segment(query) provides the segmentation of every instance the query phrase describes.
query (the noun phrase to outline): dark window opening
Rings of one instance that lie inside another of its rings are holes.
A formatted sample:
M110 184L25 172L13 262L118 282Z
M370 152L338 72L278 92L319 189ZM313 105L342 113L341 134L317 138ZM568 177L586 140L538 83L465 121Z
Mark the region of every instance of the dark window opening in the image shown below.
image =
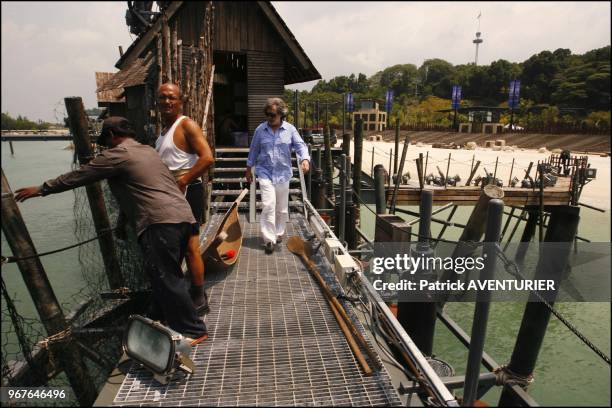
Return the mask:
M213 52L213 62L215 66L215 71L213 88L214 104L215 146L239 146L244 147L248 146L248 103L246 54L223 52Z

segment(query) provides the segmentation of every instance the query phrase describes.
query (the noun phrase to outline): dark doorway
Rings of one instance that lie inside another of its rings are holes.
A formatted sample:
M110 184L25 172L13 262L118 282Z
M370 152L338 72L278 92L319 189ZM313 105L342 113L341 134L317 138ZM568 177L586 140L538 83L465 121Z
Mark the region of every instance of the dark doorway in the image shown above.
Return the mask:
M213 52L213 62L215 66L214 85L213 91L214 99L216 146L231 146L248 147L248 105L246 55L242 53L220 52Z

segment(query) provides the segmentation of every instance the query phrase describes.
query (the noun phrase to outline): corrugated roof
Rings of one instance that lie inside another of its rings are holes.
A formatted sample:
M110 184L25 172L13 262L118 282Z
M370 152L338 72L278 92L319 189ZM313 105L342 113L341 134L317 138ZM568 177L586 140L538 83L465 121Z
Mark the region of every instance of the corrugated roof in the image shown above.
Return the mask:
M116 73L108 80L101 85L97 90L97 92L123 88L144 84L146 80L148 72L152 64L152 59L150 54L145 58L138 58L126 68Z

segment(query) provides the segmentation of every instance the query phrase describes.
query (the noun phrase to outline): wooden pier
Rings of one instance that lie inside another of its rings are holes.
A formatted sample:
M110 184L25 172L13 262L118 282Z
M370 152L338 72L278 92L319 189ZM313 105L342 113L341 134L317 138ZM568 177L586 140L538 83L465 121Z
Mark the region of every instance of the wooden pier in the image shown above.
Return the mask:
M467 186L455 187L449 186L446 188L439 186L426 186L425 189L433 191L433 199L434 205L443 205L449 203L465 206L473 206L478 202L481 192L481 188L477 186ZM505 205L515 206L540 205L540 193L538 189L514 187L503 187ZM570 182L570 177L559 177L555 187L546 187L543 191L543 202L544 206L569 205L571 197ZM398 191L396 204L401 205L417 205L420 203L421 191L417 182L416 186L411 184L400 186ZM391 204L393 193L393 189L388 189L386 193L387 204Z

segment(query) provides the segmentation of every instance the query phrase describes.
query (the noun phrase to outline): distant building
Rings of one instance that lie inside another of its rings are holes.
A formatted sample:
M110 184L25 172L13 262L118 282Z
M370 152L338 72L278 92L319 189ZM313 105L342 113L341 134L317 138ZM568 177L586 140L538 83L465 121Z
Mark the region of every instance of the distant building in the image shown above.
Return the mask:
M353 122L358 119L363 119L363 129L367 131L385 131L387 120L387 112L379 110L379 103L372 101L362 101L360 110L353 112Z

